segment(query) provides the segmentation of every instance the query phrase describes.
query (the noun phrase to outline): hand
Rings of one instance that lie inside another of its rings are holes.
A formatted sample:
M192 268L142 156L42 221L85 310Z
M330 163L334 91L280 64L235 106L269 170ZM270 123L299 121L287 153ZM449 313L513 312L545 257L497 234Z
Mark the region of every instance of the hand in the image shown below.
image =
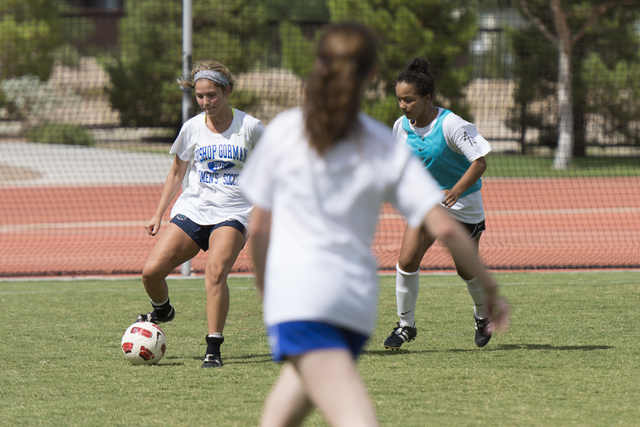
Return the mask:
M445 206L445 207L450 208L458 201L460 194L455 193L451 190L449 190L445 189L444 191L443 189L444 197L441 203Z
M156 235L160 229L161 225L161 219L159 218L154 217L146 224L145 228L148 234L152 236Z
M491 334L496 331L503 333L506 333L509 327L510 321L510 307L507 301L504 297L496 296L491 296L486 298L485 304L487 304L488 312L488 316L490 320L490 324L488 326L488 333Z

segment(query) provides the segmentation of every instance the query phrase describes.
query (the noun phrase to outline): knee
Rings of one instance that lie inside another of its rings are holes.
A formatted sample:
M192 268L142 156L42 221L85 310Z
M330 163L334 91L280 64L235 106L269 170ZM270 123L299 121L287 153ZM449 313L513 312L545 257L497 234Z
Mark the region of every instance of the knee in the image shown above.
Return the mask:
M143 268L142 273L142 280L145 285L164 279L164 277L160 268L159 264L151 260L147 260Z
M226 275L223 269L216 265L207 265L205 273L205 284L207 288L216 288L225 284L226 282Z

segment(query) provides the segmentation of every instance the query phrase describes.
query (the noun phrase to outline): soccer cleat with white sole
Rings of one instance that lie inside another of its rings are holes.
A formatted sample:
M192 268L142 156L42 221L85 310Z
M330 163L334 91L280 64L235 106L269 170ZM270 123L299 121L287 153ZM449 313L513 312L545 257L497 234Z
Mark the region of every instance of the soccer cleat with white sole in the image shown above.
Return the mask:
M486 334L485 331L486 327L490 324L489 318L479 318L474 315L475 327L476 332L475 333L475 344L479 347L484 347L489 342L491 338L491 334Z
M384 347L388 349L394 350L398 350L405 342L409 342L415 339L417 333L417 329L414 323L414 327L406 326L400 326L400 323L398 322L392 333L384 342Z

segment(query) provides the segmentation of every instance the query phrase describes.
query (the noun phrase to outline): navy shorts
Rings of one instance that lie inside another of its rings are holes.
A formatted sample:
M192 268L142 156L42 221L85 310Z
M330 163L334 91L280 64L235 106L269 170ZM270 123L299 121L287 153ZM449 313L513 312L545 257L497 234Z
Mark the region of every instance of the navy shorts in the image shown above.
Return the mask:
M297 356L313 351L327 349L345 349L351 353L355 359L360 353L369 337L364 335L339 327L320 322L306 321L294 321L277 324L268 328L268 335L273 361L282 361L288 357Z
M215 229L226 226L234 228L243 234L246 243L247 237L247 230L242 223L235 219L224 221L220 223L211 225L201 225L197 224L184 215L178 214L170 222L181 228L186 234L190 236L201 249L206 252L209 248L209 239L211 234Z
M471 224L458 221L469 231L469 239L471 240L475 240L482 232L486 230L485 224L485 220L484 220L479 223L475 224Z

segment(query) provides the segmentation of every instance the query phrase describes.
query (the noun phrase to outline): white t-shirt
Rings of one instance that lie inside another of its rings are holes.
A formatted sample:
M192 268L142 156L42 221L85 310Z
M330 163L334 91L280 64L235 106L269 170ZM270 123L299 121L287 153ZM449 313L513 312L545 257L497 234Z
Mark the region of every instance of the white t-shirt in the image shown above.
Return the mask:
M453 113L449 113L443 120L442 129L448 147L455 152L465 156L469 162L485 156L491 151L491 145L478 132L476 126ZM448 210L453 218L465 223L476 224L485 219L482 197L480 190L458 199L458 201ZM405 144L408 136L402 125L403 115L393 125L393 134L398 142ZM426 127L420 128L410 125L412 130L421 137L428 135L433 129L437 120L443 110L439 109L437 117Z
M370 250L380 206L384 201L392 202L413 226L417 226L428 212L441 201L442 195L436 182L424 169L419 161L403 145L395 144L390 128L360 113L361 133L337 144L322 156L309 146L304 130L303 113L299 107L280 114L268 126L259 145L247 164L241 180L241 187L251 202L262 209L272 211L272 222L265 277L264 315L267 326L292 321L321 321L367 335L372 333L376 318L378 285L375 259Z
M213 225L234 218L247 227L252 206L239 188L239 176L249 155L264 131L264 127L260 121L239 110L234 109L234 118L228 130L221 134L217 134L209 130L206 125L204 112L188 120L183 126L170 151L184 161L191 161L188 177L188 187L179 197L171 211L171 217L181 213L196 223L202 225Z

